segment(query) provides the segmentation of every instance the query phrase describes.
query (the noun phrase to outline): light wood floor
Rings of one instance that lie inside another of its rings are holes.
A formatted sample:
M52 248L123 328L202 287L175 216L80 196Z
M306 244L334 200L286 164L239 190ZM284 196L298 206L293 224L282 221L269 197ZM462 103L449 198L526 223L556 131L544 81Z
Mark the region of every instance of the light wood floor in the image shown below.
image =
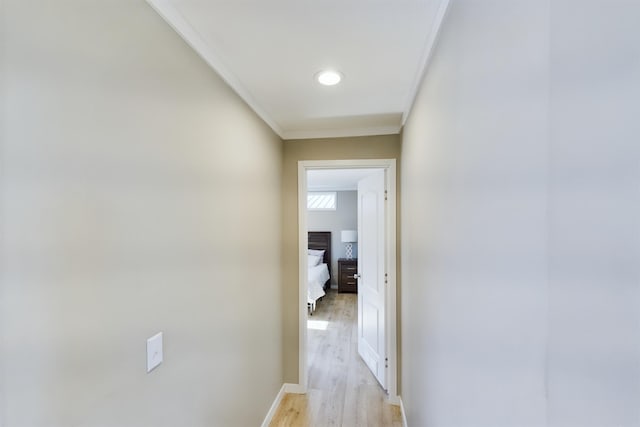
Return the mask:
M309 387L307 395L291 394L285 395L270 425L272 427L314 427L333 426L356 427L362 426L401 427L402 421L399 408L386 402L384 392L357 353L357 294L339 294L332 289L318 304L315 313L309 317L308 334Z

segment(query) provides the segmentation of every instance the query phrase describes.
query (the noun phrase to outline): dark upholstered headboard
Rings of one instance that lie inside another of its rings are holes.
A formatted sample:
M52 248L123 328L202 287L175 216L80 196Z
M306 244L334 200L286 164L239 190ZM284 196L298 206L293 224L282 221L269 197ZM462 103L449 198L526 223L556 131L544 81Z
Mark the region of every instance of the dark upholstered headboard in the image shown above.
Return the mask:
M325 250L324 254L323 263L326 263L328 267L330 277L333 277L332 273L331 264L331 232L326 232L308 231L308 248L318 250ZM324 285L325 289L329 286L331 278Z

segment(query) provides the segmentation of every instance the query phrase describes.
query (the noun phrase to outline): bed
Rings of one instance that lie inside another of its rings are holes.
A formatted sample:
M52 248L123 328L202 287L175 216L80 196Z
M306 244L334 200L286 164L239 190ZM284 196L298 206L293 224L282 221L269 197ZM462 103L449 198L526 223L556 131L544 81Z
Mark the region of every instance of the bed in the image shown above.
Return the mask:
M324 296L327 289L329 287L331 275L331 232L310 232L308 234L308 247L309 251L308 256L309 263L308 268L308 305L311 315L315 310L317 301ZM321 258L313 258L316 256Z

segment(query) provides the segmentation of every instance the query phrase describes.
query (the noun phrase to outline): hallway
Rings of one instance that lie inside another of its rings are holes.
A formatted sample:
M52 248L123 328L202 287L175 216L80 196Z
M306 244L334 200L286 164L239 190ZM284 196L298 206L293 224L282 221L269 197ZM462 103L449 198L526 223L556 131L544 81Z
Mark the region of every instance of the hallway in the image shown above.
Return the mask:
M357 353L357 294L339 294L332 289L319 304L314 315L309 317L308 327L309 377L309 389L306 395L287 394L283 399L270 425L271 427L308 426L401 426L402 422L399 407L386 403L384 393Z

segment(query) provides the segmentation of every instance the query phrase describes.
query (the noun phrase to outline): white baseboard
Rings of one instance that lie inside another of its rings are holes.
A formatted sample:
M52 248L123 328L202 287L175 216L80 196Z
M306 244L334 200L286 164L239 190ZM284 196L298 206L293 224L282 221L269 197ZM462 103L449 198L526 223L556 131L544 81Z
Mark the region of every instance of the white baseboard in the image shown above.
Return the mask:
M301 386L302 385L290 383L286 383L283 385L285 392L285 393L298 394L306 394L306 389Z
M283 384L270 408L261 425L261 427L268 427L280 404L285 393L286 393L285 388L286 384Z
M402 423L403 427L408 427L405 410L402 400L399 396L398 398L400 407L401 414L402 416Z
M393 405L400 406L401 404L401 400L400 396L396 395L394 396L388 396L387 399L388 403Z
M297 394L303 394L306 392L298 384L284 383L279 391L261 425L261 427L268 427L272 420L283 398L286 393Z

